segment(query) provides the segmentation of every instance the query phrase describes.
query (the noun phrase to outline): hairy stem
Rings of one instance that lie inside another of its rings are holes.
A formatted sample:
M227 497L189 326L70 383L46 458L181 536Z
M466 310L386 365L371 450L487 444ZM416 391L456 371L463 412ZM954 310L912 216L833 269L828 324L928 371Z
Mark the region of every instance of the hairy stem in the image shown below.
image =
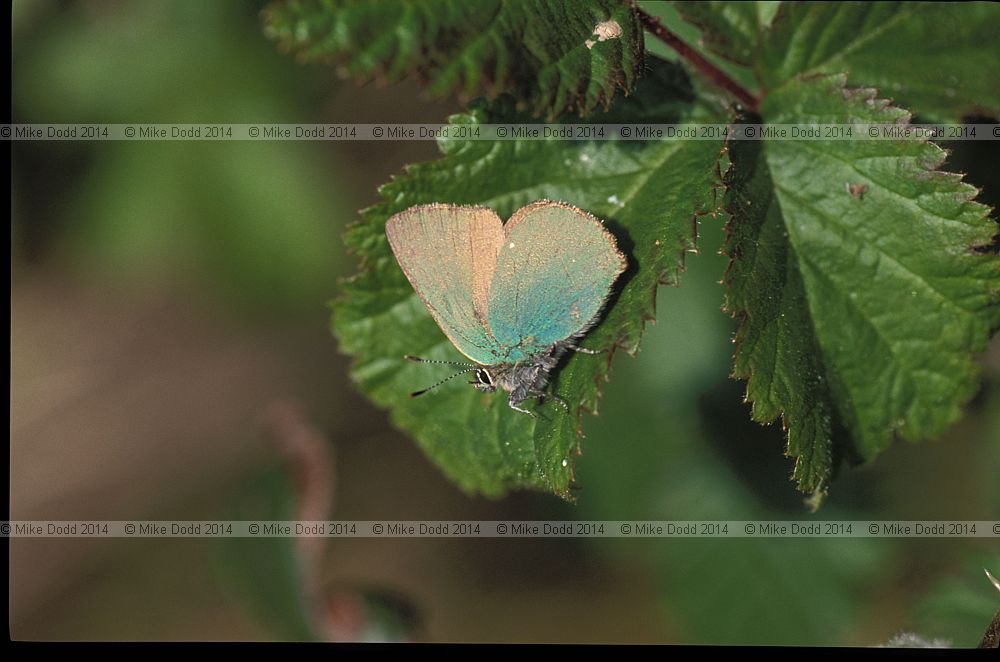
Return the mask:
M734 97L748 109L756 111L759 103L758 99L741 85L727 74L706 59L694 49L661 24L659 19L649 14L640 8L635 0L627 0L637 13L646 30L662 41L675 51L698 71L720 88Z

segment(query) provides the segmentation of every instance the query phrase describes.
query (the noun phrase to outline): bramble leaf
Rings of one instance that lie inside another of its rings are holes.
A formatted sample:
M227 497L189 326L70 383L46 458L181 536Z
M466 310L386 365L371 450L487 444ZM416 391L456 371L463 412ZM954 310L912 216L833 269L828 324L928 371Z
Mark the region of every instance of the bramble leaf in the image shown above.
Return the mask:
M800 75L847 73L852 86L877 87L881 93L908 107L925 120L958 122L968 114L1000 115L1000 40L995 39L995 26L1000 24L1000 5L984 2L952 3L914 2L673 2L680 16L703 31L695 47L742 66L729 69L742 82L752 67L765 93Z
M612 350L636 351L645 321L652 318L655 289L660 282L675 282L685 251L693 249L695 216L715 210L716 162L722 143L713 141L660 141L638 142L551 140L480 141L451 139L441 141L442 160L407 167L406 174L381 187L382 202L364 211L363 220L348 233L347 243L362 259L361 273L345 284L342 297L334 305L333 328L344 350L355 357L351 375L377 404L391 409L394 422L412 435L432 460L465 490L496 496L516 487L542 488L567 497L573 474L573 456L578 453L579 411L595 411L599 395L597 382L607 378ZM552 389L573 406L572 416L551 402L534 407L536 420L508 408L504 395L480 393L458 379L418 399L406 395L448 374L403 361L404 353L440 359L461 359L418 299L392 256L383 230L390 215L420 203L486 204L506 218L523 205L542 198L566 201L603 218L629 260L602 321L583 340L584 347L607 350L603 355L572 354L554 376ZM689 82L678 66L657 62L634 96L621 102L598 121L687 121L697 117ZM453 117L450 122L474 130L479 123L519 121L509 102L475 105L470 114Z
M329 60L335 62L343 76L392 81L415 74L423 79L434 96L456 92L467 98L483 94L509 93L537 114L555 116L574 109L585 115L599 106L606 107L619 89L630 93L643 72L643 31L631 6L612 0L492 0L488 1L436 0L377 2L373 0L281 0L265 8L266 33L305 60Z
M735 63L749 66L753 64L759 36L764 27L769 24L780 2L768 2L678 1L673 3L680 16L703 31L703 46L708 50Z
M922 138L902 138L898 140L736 141L730 144L727 207L731 215L727 253L733 258L727 275L729 311L740 317L734 375L747 380L754 419L767 423L781 415L788 430L788 452L797 458L794 477L804 491L823 491L833 469L832 418L847 428L856 458L869 459L888 445L895 433L911 441L935 436L960 417L960 408L976 390L978 370L971 354L981 350L1000 321L1000 259L973 251L974 246L987 244L998 228L983 205L973 202L977 191L958 175L937 171L946 153ZM766 97L760 111L766 123L878 123L906 125L910 114L874 97L874 90L845 90L845 75L815 76L789 81Z
M761 38L762 50L757 69L766 89L771 89L799 75L847 72L851 86L877 87L881 93L910 108L922 119L959 122L964 114L979 113L1000 117L1000 41L995 34L1000 23L1000 5L986 2L951 3L937 2L855 2L833 3L784 2L769 29Z

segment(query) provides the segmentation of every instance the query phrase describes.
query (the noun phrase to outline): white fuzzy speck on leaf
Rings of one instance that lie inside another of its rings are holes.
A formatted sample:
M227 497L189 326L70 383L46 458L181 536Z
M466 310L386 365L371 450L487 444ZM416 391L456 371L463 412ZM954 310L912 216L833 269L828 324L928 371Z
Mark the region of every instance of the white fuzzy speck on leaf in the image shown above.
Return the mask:
M623 32L621 25L616 20L608 20L596 24L591 35L597 36L597 41L589 39L584 42L588 49L592 49L595 44L599 42L603 42L612 39L620 38Z

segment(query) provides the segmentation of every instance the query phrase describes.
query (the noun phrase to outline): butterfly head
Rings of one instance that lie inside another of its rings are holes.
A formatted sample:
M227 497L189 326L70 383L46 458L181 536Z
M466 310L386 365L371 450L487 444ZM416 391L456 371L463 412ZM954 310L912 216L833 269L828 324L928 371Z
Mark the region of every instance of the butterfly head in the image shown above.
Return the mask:
M491 393L495 391L498 385L503 385L502 378L505 373L499 366L491 367L470 363L426 359L409 355L403 357L411 361L419 363L446 364L464 368L463 369L441 380L432 386L410 394L411 397L416 397L436 388L456 377L464 374L473 373L473 379L468 382L481 392Z
M474 372L474 378L469 383L473 385L476 389L482 392L491 393L495 391L497 387L494 377L488 367L479 367Z

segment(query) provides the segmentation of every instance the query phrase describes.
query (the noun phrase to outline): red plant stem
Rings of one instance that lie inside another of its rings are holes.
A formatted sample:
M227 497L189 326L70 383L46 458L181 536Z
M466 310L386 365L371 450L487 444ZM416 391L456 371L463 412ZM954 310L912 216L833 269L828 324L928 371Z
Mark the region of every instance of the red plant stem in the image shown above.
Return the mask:
M728 75L706 59L694 49L661 24L659 19L648 14L638 6L635 0L630 0L631 5L648 31L665 43L717 86L730 94L750 110L757 111L759 101L756 97Z

